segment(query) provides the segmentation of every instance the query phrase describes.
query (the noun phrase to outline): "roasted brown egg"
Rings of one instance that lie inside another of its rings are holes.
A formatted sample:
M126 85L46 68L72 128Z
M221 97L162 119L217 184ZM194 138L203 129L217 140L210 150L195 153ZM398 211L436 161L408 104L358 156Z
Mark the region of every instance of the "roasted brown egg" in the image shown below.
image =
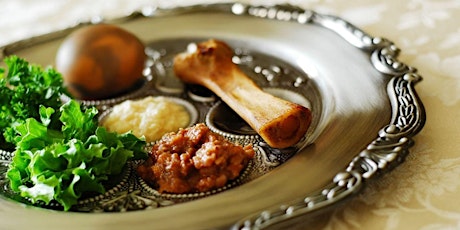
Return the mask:
M146 57L143 43L133 34L115 25L101 24L96 25L86 26L73 32L64 40L59 49L56 56L56 67L58 71L62 73L65 85L68 87L69 91L75 98L83 100L97 100L115 97L127 92L140 85L143 78L142 74Z

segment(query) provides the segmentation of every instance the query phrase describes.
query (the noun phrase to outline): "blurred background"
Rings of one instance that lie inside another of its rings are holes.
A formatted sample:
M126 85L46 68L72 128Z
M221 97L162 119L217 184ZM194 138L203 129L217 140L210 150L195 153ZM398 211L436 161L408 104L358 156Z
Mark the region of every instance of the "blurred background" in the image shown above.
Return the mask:
M409 0L405 1L393 0L358 0L354 1L342 0L245 0L240 2L266 5L287 3L314 10L321 13L337 15L356 25L373 36L385 37L394 42L401 49L400 60L411 66L415 66L424 80L416 88L427 110L427 123L421 133L414 138L415 144L405 163L387 175L371 183L366 190L347 205L319 218L319 225L328 229L374 229L377 224L380 229L460 229L460 146L459 142L460 138L460 28L457 24L460 20L460 0ZM59 0L0 0L0 47L9 43L26 38L70 27L80 22L95 21L128 15L132 12L146 7L155 8L165 8L195 4L203 4L229 1L186 0Z

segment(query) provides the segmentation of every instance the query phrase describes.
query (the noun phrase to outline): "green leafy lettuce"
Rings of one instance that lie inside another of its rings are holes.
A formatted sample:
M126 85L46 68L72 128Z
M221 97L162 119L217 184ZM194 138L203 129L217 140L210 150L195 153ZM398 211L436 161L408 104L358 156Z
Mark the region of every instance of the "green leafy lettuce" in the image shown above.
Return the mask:
M12 190L29 199L33 204L41 200L47 204L54 199L67 210L77 203L78 199L86 193L94 192L99 193L106 192L101 182L108 180L108 176L121 173L128 159L137 159L144 158L147 154L143 151L145 143L130 133L120 134L109 132L104 128L97 125L95 117L97 111L94 107L83 111L77 101L71 99L59 109L59 120L62 124L61 130L52 129L47 126L52 122L51 118L56 112L51 107L39 106L40 121L33 118L27 119L25 123L15 127L19 134L16 138L17 145L14 158L7 173Z
M6 78L2 78L0 88L2 108L0 112L2 127L8 129L4 134L5 140L15 145L14 156L7 172L11 189L34 203L41 202L48 204L53 200L61 204L64 210L68 210L77 203L78 199L86 194L103 193L105 189L102 183L108 179L110 175L115 175L121 173L128 159L138 159L147 157L144 149L145 141L137 138L131 133L120 134L109 132L98 124L96 116L98 112L94 107L85 108L76 101L70 98L64 105L59 98L66 91L62 86L62 80L59 74L53 70L42 71L39 67L27 65L25 61L16 57L11 57L5 61L9 67L9 72Z

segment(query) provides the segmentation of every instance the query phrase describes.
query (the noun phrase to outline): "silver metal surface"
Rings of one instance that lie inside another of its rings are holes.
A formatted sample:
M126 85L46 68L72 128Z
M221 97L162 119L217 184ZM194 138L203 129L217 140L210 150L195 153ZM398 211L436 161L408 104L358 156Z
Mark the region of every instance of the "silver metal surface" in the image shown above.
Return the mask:
M346 21L335 16L321 15L311 11L304 11L300 13L307 15L303 21L323 26L330 29L341 36L351 44L364 51L371 52L372 65L381 73L392 77L387 87L392 107L392 117L391 122L380 130L377 138L373 141L352 160L344 172L340 172L333 178L331 183L316 193L307 196L294 202L284 204L265 210L258 214L243 219L233 226L233 229L262 229L282 224L281 222L303 215L336 203L359 191L367 179L371 179L376 173L381 173L394 167L401 163L405 157L411 144L411 137L419 132L425 123L425 114L423 106L414 89L414 85L422 79L414 69L396 60L400 50L391 42L385 39L372 37ZM292 14L292 10L274 7L272 10L274 15ZM246 13L256 12L265 8L249 7L244 7Z
M215 38L228 41L239 53L234 61L238 62L268 90L286 90L297 93L306 98L313 111L315 120L298 152L273 170L269 170L237 187L193 201L164 208L122 213L100 214L65 213L23 206L8 199L0 199L0 214L6 218L1 224L5 227L28 227L14 215L20 213L20 218L28 218L36 229L50 227L82 228L102 226L113 229L142 229L153 227L164 229L191 228L213 228L258 229L291 225L312 217L317 212L340 204L361 190L367 181L399 165L407 154L412 143L412 137L420 131L425 121L424 108L415 91L414 85L421 80L415 69L397 60L399 49L388 39L371 36L342 19L287 5L279 6L252 6L237 3L233 4L200 5L191 7L168 9L145 8L117 20L108 21L131 31L147 44L159 44L173 47L166 54L182 51L185 46L176 44ZM22 41L0 48L1 56L16 54L41 65L52 65L61 41L67 34L88 22L66 30ZM124 190L120 187L112 192L138 204L146 201L137 188ZM171 92L169 81L156 88L167 89L162 93L185 93L175 88ZM289 70L288 79L276 81L280 69ZM114 101L93 104L101 107L119 101ZM215 99L199 97L205 105ZM11 154L2 152L2 160L8 160ZM171 205L167 201L155 204ZM161 68L150 69L161 72ZM152 207L144 204L140 208ZM255 61L250 58L261 58Z

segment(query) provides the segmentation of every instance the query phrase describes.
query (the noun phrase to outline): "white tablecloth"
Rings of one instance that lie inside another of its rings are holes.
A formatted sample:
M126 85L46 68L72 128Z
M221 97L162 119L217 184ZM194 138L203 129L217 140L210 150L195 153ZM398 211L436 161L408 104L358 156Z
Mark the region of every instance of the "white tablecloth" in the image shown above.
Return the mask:
M394 0L378 1L358 0L354 1L340 0L264 0L242 2L257 4L265 4L288 3L317 11L321 13L334 14L347 20L374 36L385 37L394 42L402 51L399 60L417 68L424 80L415 87L426 108L427 122L422 132L415 137L415 144L405 162L390 173L372 182L363 192L341 208L320 216L312 229L460 229L460 41L460 0L412 0L404 1ZM144 6L169 7L199 3L210 3L210 1L149 0L40 0L0 0L0 46L21 39L68 27L81 20L98 19L94 16L116 17Z

